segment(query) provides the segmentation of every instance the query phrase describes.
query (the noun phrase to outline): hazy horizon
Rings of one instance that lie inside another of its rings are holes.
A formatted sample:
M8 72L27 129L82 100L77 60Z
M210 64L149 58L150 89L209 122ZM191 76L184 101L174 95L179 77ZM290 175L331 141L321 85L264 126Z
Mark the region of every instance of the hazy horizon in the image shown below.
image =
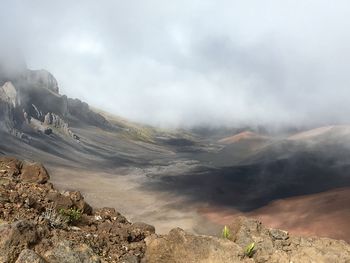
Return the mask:
M179 1L169 3L154 0L146 2L128 1L61 1L57 2L35 1L3 1L1 5L3 11L0 28L4 40L1 46L10 45L18 46L24 55L29 69L47 69L56 77L62 94L85 101L91 105L135 121L166 127L191 127L200 125L229 126L250 124L283 125L299 125L343 123L350 123L350 90L348 86L350 82L350 55L348 51L350 44L350 3L346 1L270 1Z

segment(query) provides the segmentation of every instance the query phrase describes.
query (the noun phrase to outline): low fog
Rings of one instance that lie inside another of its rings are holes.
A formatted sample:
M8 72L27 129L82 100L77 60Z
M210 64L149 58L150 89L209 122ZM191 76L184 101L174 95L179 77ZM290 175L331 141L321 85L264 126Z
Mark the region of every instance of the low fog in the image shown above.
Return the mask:
M181 126L190 127L198 125L231 126L246 124L285 125L318 125L350 122L350 30L350 1L331 1L314 0L298 1L205 1L163 1L159 0L141 1L19 1L1 1L0 31L2 38L0 48L15 47L25 58L27 66L32 69L47 69L58 79L61 93L85 101L94 106L133 120L159 126L177 127ZM7 61L10 68L14 63Z

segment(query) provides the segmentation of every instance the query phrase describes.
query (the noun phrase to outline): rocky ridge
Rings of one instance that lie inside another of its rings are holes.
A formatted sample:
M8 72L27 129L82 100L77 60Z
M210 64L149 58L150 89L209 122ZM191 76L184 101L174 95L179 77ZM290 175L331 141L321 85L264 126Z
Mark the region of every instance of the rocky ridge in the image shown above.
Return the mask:
M343 241L313 237L308 238L291 236L288 232L276 229L269 229L256 220L242 217L237 218L228 228L227 238L192 235L178 228L172 230L166 235L157 235L153 226L143 223L131 223L123 216L112 208L93 209L84 199L79 191L57 191L49 181L49 175L45 167L38 163L32 163L8 157L0 157L0 262L8 263L41 262L39 263L74 262L161 262L282 262L350 262L350 245ZM254 243L254 247L251 253L247 253L247 246ZM72 215L80 215L72 219ZM72 214L67 218L67 212Z
M81 123L84 125L92 125L104 129L111 129L115 128L101 115L91 110L89 105L77 99L71 99L64 95L59 95L59 87L57 81L51 73L45 70L33 70L27 69L25 65L15 71L7 72L5 65L7 61L0 61L0 130L8 132L26 141L30 141L30 135L39 133L45 135L49 135L53 133L68 136L78 141L80 137L70 129L70 123Z

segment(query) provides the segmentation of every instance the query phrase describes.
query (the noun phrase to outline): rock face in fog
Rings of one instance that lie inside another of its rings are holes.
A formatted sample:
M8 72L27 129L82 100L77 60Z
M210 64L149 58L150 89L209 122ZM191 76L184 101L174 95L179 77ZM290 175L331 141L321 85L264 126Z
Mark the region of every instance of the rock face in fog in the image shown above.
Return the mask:
M73 133L69 126L77 124L82 125L92 125L97 126L103 129L112 129L113 127L104 117L99 114L92 111L87 104L76 99L70 99L63 95L59 95L59 89L58 82L51 73L45 70L31 70L27 69L24 62L19 59L10 60L5 58L0 63L0 129L21 138L30 138L30 134L37 133L48 135L55 133L71 137L76 140L79 140L79 136Z
M7 82L1 87L0 92L0 97L3 101L8 103L10 106L15 107L21 103L18 100L17 92L15 88L11 82Z
M25 81L37 87L45 88L50 90L57 94L59 94L59 90L57 81L51 73L45 70L28 70L26 75L25 76Z
M97 126L101 128L113 128L111 124L101 115L91 110L90 109L88 104L79 100L80 99L72 99L68 98L68 107L69 113L87 124Z

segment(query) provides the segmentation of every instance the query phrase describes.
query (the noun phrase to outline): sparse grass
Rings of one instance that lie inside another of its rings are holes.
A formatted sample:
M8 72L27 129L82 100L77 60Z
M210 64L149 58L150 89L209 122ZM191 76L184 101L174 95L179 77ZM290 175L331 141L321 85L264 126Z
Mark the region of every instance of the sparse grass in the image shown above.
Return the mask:
M50 226L54 228L64 228L68 223L68 218L65 216L64 216L57 212L53 205L51 205L51 206L47 208L45 212L42 214L43 218L47 219L49 223Z
M59 214L64 217L67 218L67 222L70 224L74 224L80 221L82 214L80 210L72 208L68 209L61 209L59 210Z
M255 242L251 243L246 247L244 252L246 256L250 257L249 258L253 256L255 247L255 243L253 243Z
M222 236L224 239L228 239L230 237L230 233L229 228L225 225L222 231Z

